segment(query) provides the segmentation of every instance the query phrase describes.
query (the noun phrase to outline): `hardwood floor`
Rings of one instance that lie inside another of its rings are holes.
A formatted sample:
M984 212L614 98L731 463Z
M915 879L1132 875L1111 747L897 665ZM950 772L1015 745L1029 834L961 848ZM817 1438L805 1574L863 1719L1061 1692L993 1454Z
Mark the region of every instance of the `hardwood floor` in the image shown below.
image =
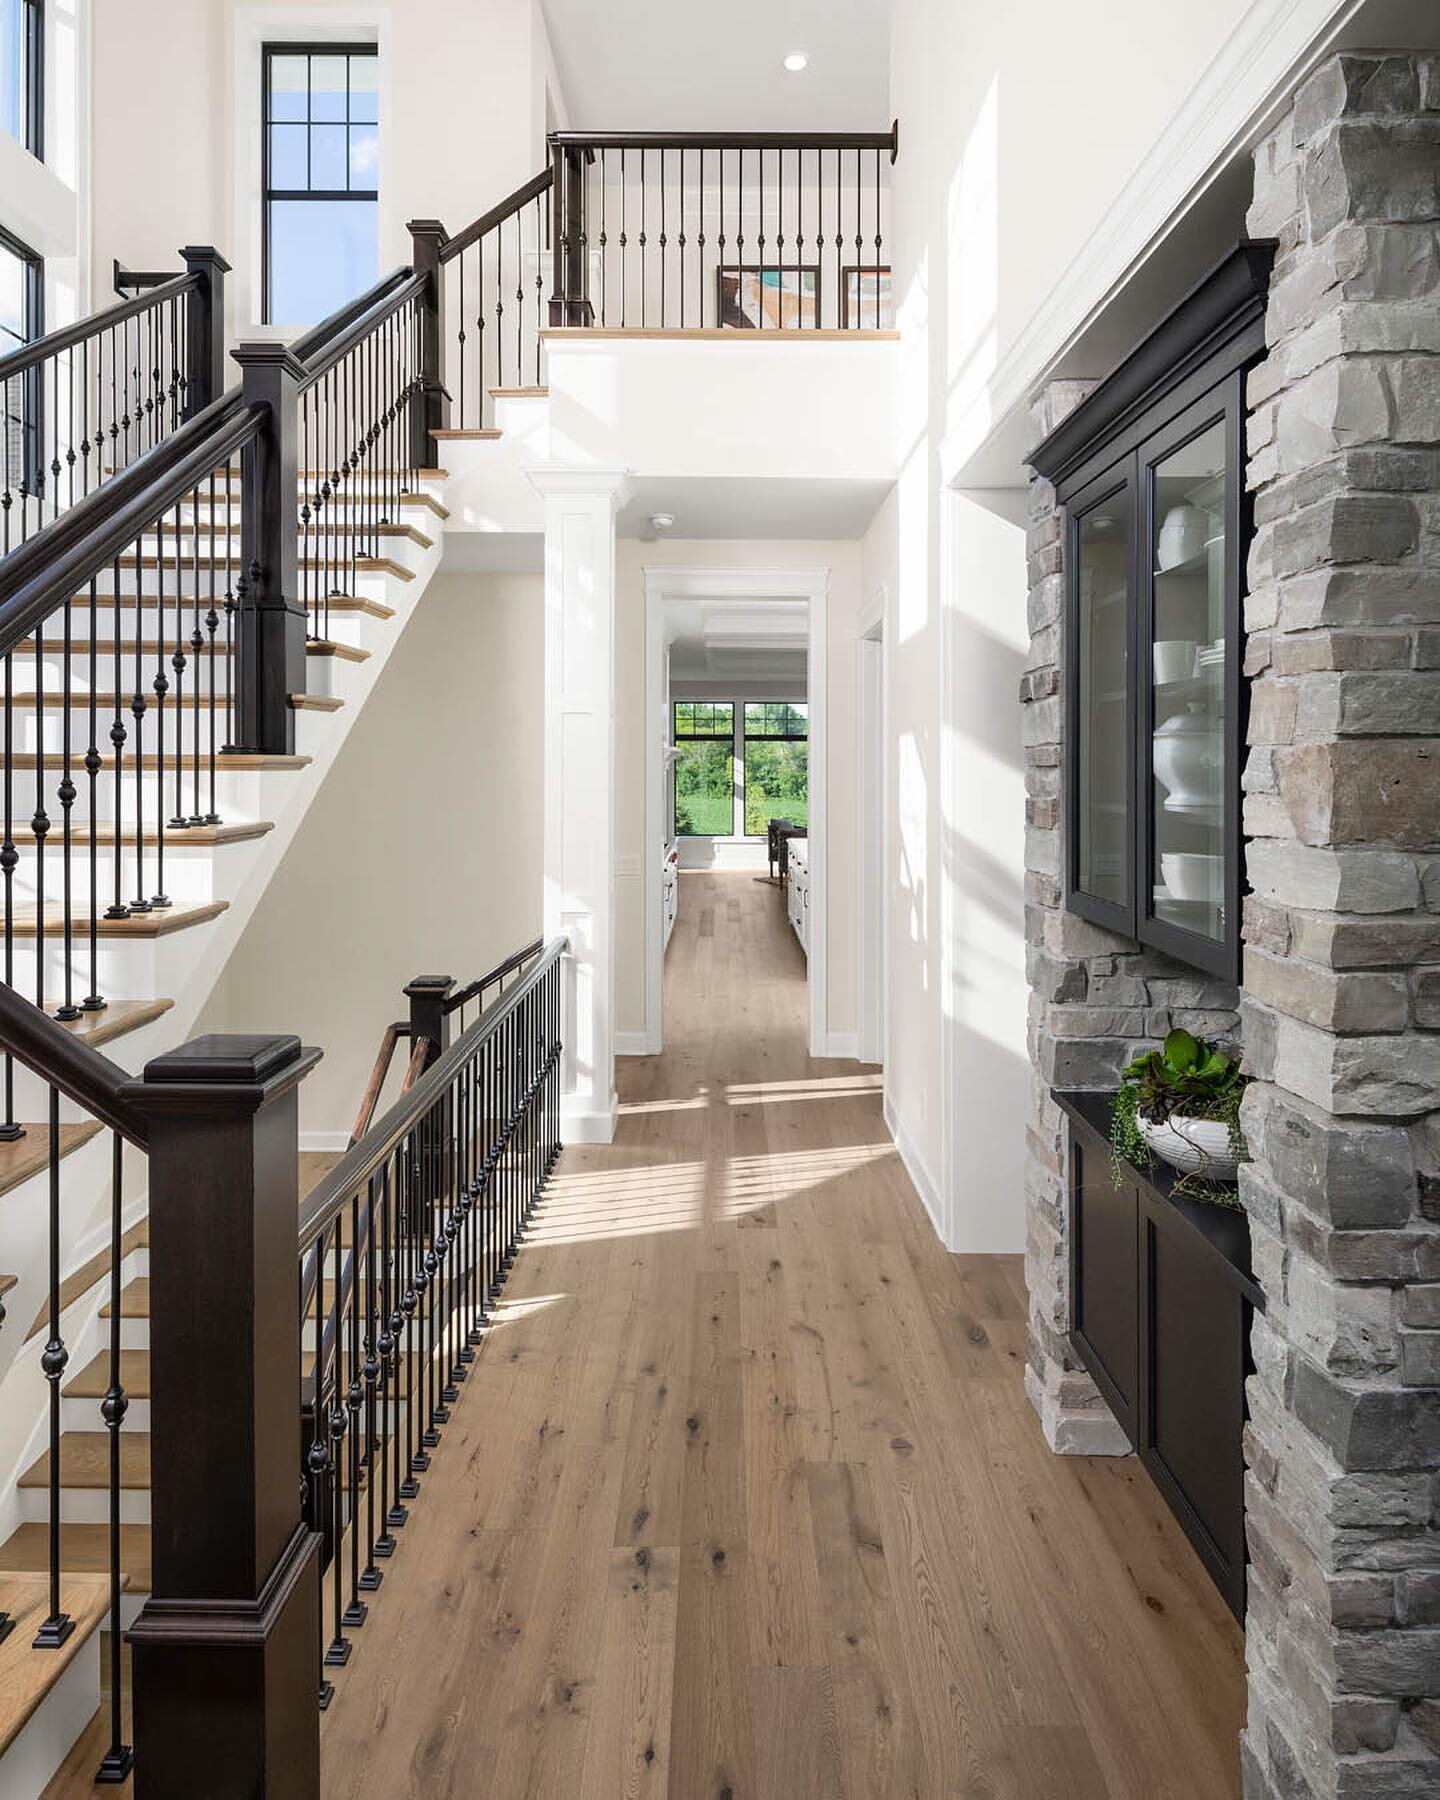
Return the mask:
M922 1796L927 1800L1222 1800L1237 1793L1243 1677L1241 1636L1136 1461L1052 1457L1023 1395L1024 1295L1020 1258L952 1257L941 1249L884 1129L876 1071L807 1056L803 962L775 887L742 873L686 875L667 964L665 1055L620 1063L621 1123L613 1146L567 1150L452 1419L322 1728L325 1793L601 1800Z

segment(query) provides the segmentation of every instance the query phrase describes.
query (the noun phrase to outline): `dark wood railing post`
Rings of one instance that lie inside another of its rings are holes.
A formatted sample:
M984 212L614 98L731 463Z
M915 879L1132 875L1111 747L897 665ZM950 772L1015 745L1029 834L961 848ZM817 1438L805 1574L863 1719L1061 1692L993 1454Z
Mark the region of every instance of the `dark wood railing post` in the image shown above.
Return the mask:
M588 296L588 272L585 217L586 169L591 154L581 145L552 145L553 166L553 249L552 294L549 304L550 326L590 326L593 322L593 308Z
M449 396L444 384L444 284L441 254L449 236L440 220L412 220L408 226L412 241L412 269L427 278L418 306L420 387L410 407L410 462L416 468L440 468L440 449L433 433L449 428Z
M188 270L200 278L186 297L186 361L188 380L184 417L192 417L221 396L226 385L224 277L231 269L227 261L211 246L186 246L179 252Z
M301 1517L300 1326L297 1298L298 1086L320 1055L289 1036L206 1036L154 1059L121 1093L149 1121L152 1592L132 1630L137 1800L265 1796L267 1800L314 1800L320 1791L317 1680L320 1645L318 1541Z
M242 454L242 502L235 673L237 750L287 754L294 752L295 713L290 696L306 691L306 614L298 593L298 390L307 370L285 344L251 341L235 348L247 403L261 406L266 414L261 429Z
M450 1018L444 1004L456 986L455 979L449 976L421 976L413 979L403 990L410 1003L410 1038L412 1045L422 1037L430 1045L424 1065L427 1069L450 1043Z

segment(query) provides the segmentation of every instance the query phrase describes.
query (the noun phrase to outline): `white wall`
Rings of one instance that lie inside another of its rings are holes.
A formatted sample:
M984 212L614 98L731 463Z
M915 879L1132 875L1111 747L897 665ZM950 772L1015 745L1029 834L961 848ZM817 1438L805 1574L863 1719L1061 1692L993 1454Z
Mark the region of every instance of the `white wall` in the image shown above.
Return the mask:
M301 1089L302 1129L349 1132L385 1025L408 1012L401 988L415 974L451 974L464 983L540 932L542 899L544 582L539 575L440 575L433 580L224 972L196 1031L289 1030L324 1048L325 1058Z
M438 216L455 233L543 167L547 85L556 82L539 0L378 0L127 0L94 5L94 252L100 303L113 255L132 267L171 268L180 244L213 242L231 262L231 335L249 335L259 317L260 42L287 38L377 40L381 59L380 270L409 261L408 219ZM565 105L555 85L555 112L563 122Z
M622 539L617 545L615 655L616 679L616 859L616 1031L639 1035L645 1030L644 881L659 874L646 868L644 838L644 757L645 567L768 567L827 568L829 572L827 661L828 935L827 999L831 1034L854 1034L857 1023L858 800L856 774L856 629L862 597L861 545L855 541L729 540L667 540L657 545Z

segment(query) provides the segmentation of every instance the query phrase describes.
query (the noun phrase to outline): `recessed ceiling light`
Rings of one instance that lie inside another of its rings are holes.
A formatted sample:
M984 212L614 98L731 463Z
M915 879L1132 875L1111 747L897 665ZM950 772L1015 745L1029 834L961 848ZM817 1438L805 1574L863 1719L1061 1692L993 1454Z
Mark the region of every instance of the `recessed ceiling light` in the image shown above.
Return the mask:
M803 52L796 51L786 55L783 60L783 68L789 72L802 72L808 65L808 56Z

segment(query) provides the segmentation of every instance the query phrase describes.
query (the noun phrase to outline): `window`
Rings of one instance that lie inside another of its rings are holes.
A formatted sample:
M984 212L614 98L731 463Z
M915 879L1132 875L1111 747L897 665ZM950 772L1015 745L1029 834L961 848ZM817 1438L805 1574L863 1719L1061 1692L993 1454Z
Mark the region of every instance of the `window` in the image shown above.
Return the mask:
M34 493L39 457L40 407L39 370L33 369L0 383L0 416L3 420L3 437L0 441L0 485L7 493L19 487ZM17 240L0 230L0 357L43 334L43 266L40 258Z
M0 131L43 159L43 70L44 20L41 0L0 0Z
M803 828L808 823L808 710L805 703L788 701L758 701L745 703L743 744L745 836L765 836L769 818L782 817Z
M263 248L264 318L269 322L296 326L319 322L374 283L378 273L378 57L374 46L269 44L264 47Z
M677 753L674 765L674 802L676 835L731 835L734 823L734 703L679 700L673 706L674 741Z

